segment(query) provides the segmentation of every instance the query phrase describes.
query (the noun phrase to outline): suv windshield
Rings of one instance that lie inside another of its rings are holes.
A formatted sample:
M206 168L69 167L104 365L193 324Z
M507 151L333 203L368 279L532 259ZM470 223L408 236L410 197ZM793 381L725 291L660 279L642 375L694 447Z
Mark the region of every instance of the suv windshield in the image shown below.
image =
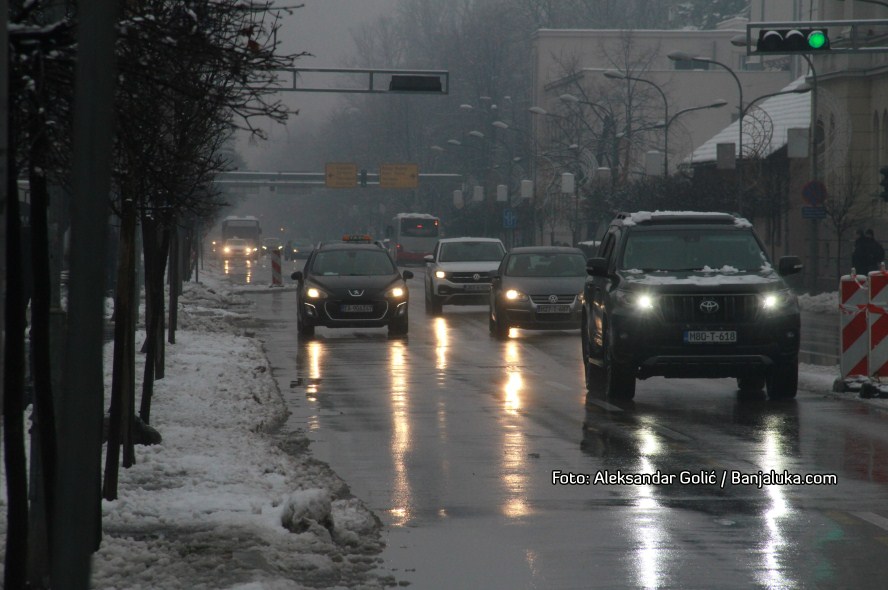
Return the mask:
M390 258L384 250L365 250L333 250L318 252L315 258L311 269L314 274L329 276L347 275L356 276L377 276L394 274L396 271Z
M687 271L700 270L706 267L716 271L727 266L738 271L759 271L769 261L751 231L683 228L631 232L627 239L620 268L626 270L635 269L645 271Z
M531 253L521 253L510 256L506 271L507 276L522 277L573 277L586 275L586 260L582 254L561 253L547 254Z
M498 261L502 260L505 252L501 244L494 242L455 242L451 243L442 243L439 258L439 262L450 262L463 261L467 262Z

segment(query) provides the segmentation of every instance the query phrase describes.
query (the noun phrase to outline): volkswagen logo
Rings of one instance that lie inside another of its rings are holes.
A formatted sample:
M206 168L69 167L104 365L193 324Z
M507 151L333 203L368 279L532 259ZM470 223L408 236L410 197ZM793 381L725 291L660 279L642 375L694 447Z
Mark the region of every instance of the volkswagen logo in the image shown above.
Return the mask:
M480 280L480 274L476 273L474 274L473 275L473 280L476 281Z
M700 311L707 314L711 314L716 313L719 309L719 304L715 301L710 299L708 300L703 300L699 305Z
M359 297L363 295L364 291L365 290L348 290L349 295L350 295L354 297Z
M558 302L558 296L556 295L551 295L548 297L548 301L550 304L554 304Z

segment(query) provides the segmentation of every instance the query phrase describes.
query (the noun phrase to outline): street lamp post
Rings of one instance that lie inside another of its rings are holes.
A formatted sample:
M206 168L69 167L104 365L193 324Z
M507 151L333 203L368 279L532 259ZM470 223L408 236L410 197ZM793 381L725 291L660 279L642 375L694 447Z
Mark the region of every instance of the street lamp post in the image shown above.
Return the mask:
M720 108L728 104L726 100L719 99L709 104L691 107L680 110L664 121L662 125L658 125L664 129L664 135L668 137L669 128L674 121L684 114L695 111L709 109ZM664 144L668 146L668 141Z
M668 100L666 94L659 85L650 80L638 77L631 76L614 70L609 70L604 72L604 76L611 79L633 81L646 83L655 88L662 98L664 105L664 121L670 121ZM665 126L664 133L664 177L669 177L668 160L669 149L668 138L668 125Z
M734 70L727 65L711 58L698 56L693 56L686 52L682 51L672 51L666 55L670 60L677 61L697 61L716 65L726 70L734 79L738 87L739 99L738 110L739 114L738 123L738 151L737 155L738 163L738 178L737 201L738 213L742 214L743 198L743 120L744 112L742 83Z

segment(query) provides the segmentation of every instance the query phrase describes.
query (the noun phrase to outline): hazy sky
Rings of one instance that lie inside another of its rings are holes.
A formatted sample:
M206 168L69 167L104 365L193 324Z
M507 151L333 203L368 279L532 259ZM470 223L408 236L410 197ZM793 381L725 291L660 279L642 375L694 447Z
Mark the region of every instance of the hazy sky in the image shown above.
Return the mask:
M394 9L398 0L278 0L275 4L288 6L305 4L285 20L279 33L284 53L309 52L315 56L299 59L296 65L308 68L343 67L345 59L353 53L353 45L350 30L362 24L374 21L378 17ZM327 113L330 104L337 100L337 95L332 93L307 93L289 92L281 95L285 104L300 111L300 115L291 117L286 129L278 125L264 124L271 140L250 146L243 140L238 143L238 149L250 168L260 169L268 154L278 151L290 141L297 140L301 132L311 127Z

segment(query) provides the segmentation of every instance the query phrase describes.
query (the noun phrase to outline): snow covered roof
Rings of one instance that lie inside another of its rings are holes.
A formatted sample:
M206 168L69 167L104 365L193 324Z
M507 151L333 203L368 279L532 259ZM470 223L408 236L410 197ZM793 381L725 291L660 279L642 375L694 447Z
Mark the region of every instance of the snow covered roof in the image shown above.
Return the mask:
M771 97L754 105L766 112L773 124L772 136L769 143L761 151L761 156L766 157L788 144L788 128L808 128L810 124L811 110L811 92L800 94L788 94ZM717 143L733 143L737 149L739 129L739 122L735 121L697 148L689 157L683 160L682 164L696 164L717 161ZM791 90L804 83L806 78L800 77L782 89L781 92ZM748 112L744 120L744 132L751 123L751 112ZM749 137L748 133L744 133L744 152ZM747 104L756 97L744 99Z
M730 214L719 212L689 211L638 211L627 214L622 221L624 226L632 226L640 223L669 221L682 219L693 218L699 218L700 221L704 221L720 223L730 222L739 227L751 227L751 223L744 218L734 216Z
M438 241L444 243L467 242L486 242L501 243L501 240L497 238L481 237L473 237L463 236L461 237L443 238Z

